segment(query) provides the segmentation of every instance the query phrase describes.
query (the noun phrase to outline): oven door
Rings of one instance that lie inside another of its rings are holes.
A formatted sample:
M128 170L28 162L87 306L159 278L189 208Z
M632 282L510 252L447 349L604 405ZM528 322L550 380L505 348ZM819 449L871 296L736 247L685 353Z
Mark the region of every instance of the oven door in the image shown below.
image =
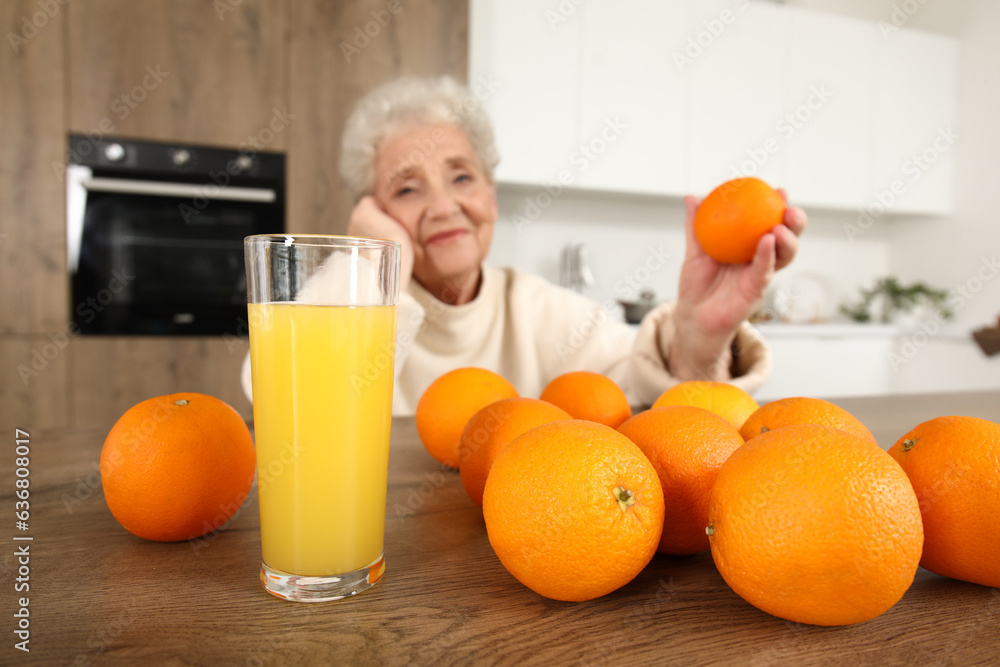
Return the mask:
M67 168L68 260L72 286L72 318L81 333L105 335L219 335L245 332L246 296L243 238L260 233L280 233L284 226L283 203L272 188L214 187L183 183L163 183L124 178L95 177L89 166L71 165Z

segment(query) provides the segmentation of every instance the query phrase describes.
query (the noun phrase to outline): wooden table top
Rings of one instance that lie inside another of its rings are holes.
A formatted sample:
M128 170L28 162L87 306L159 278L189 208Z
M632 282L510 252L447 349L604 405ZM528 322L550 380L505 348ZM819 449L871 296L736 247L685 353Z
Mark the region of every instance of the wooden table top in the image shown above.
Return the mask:
M117 524L104 503L97 471L104 432L31 432L31 524L25 533L10 527L6 538L32 536L3 551L1 564L5 645L0 650L0 664L158 664L211 665L355 664L736 664L740 665L829 664L1000 664L1000 591L937 576L922 569L904 598L884 615L863 624L830 628L799 625L768 615L740 599L720 578L708 552L685 558L657 556L633 582L610 595L585 603L556 602L536 595L506 572L489 546L481 511L466 497L458 474L437 464L420 445L412 419L396 419L393 429L386 523L386 576L376 587L350 600L316 604L289 603L265 594L257 578L261 552L255 492L225 530L193 542L166 544L136 539ZM967 414L1000 421L1000 392L837 400L867 423L885 448L920 421L946 414ZM30 654L14 649L18 596L30 597ZM14 593L19 564L12 552L25 544L30 546L30 593ZM13 474L3 474L2 504L13 507ZM3 467L13 471L14 443L9 442Z

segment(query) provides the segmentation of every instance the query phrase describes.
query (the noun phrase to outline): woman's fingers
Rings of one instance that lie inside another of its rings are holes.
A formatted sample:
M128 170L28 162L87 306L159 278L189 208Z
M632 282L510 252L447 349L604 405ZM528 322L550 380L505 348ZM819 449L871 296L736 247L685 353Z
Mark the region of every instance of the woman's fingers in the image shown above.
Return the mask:
M772 230L772 234L775 240L775 268L780 269L788 265L794 258L797 253L799 245L799 239L796 233L792 229L785 225L779 225Z
M751 299L755 300L762 297L777 267L777 255L776 248L778 244L776 233L768 233L763 236L758 243L754 256L748 268L750 295Z
M801 235L808 223L808 219L804 210L798 207L788 207L785 211L783 219L783 224L797 236Z
M703 252L703 251L694 234L694 218L701 199L693 195L684 195L684 202L686 211L685 224L686 252L687 257L697 256Z

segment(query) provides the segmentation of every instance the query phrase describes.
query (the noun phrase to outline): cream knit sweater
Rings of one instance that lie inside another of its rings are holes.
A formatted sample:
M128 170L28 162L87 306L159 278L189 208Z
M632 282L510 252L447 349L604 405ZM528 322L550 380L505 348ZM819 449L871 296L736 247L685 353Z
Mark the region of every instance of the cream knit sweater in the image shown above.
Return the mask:
M412 415L423 392L434 379L451 369L473 365L497 372L513 384L521 396L538 397L547 383L562 372L588 370L605 374L621 386L634 406L648 406L667 388L681 381L670 374L666 361L674 332L672 304L665 304L650 312L637 329L620 321L601 304L529 274L513 269L484 266L479 295L470 303L457 306L443 304L414 281L400 297L398 305L393 414ZM752 392L768 377L771 366L769 351L754 328L745 322L738 331L734 346L738 352L736 360L726 358L730 382ZM251 396L249 354L243 369L243 388Z

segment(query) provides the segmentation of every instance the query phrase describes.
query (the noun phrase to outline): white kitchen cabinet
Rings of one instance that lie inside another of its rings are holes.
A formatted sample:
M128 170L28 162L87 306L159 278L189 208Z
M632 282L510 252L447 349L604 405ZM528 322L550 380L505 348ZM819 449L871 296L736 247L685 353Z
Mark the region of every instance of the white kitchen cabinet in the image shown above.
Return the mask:
M682 195L686 192L686 131L687 101L686 76L672 58L672 45L683 43L688 31L689 6L682 2L649 3L642 0L621 0L617 2L591 2L582 6L583 53L579 112L580 140L590 151L592 158L580 172L578 183L582 187L629 192Z
M878 206L883 205L885 212L900 213L906 212L942 214L951 211L955 154L959 128L955 125L957 90L958 44L954 39L929 33L901 29L887 33L881 38L876 107L875 180L869 202L873 215L882 213Z
M760 402L794 396L830 397L882 395L890 392L893 380L893 371L887 360L893 349L893 338L887 335L877 336L785 336L764 332L764 336L771 350L773 362L772 374L754 396Z
M842 323L813 325L762 324L758 328L772 352L773 372L754 397L761 402L792 396L837 397L996 389L1000 384L997 374L998 363L983 355L974 342L969 332L949 325L929 336L922 328L908 328L891 325Z
M581 65L582 22L579 13L565 17L535 0L473 0L470 4L470 56L469 79L474 83L482 77L490 81L495 90L482 101L492 119L501 160L495 175L498 182L537 184L547 184L558 181L560 172L571 168L574 154L579 148L579 84ZM561 20L553 22L557 15Z
M691 29L703 50L689 65L691 93L688 133L690 138L688 191L703 197L722 182L738 176L754 175L778 187L785 181L786 157L776 145L777 127L785 110L784 93L786 84L788 55L786 8L766 3L738 3L727 0L698 3Z
M876 24L814 11L791 12L789 19L789 65L785 94L785 112L779 132L779 139L790 166L782 183L797 203L831 208L864 206L872 196L877 112L877 79L880 37Z
M626 1L596 0L543 5L529 0L472 0L470 80L492 75L501 85L484 103L495 122L503 161L497 173L498 182L547 185L562 177L563 185L597 190L676 196L690 192L702 196L726 179L750 174L787 189L795 204L853 211L867 210L875 217L888 213L945 213L951 205L958 42L951 38L902 29L884 35L876 23L777 4L731 0Z

